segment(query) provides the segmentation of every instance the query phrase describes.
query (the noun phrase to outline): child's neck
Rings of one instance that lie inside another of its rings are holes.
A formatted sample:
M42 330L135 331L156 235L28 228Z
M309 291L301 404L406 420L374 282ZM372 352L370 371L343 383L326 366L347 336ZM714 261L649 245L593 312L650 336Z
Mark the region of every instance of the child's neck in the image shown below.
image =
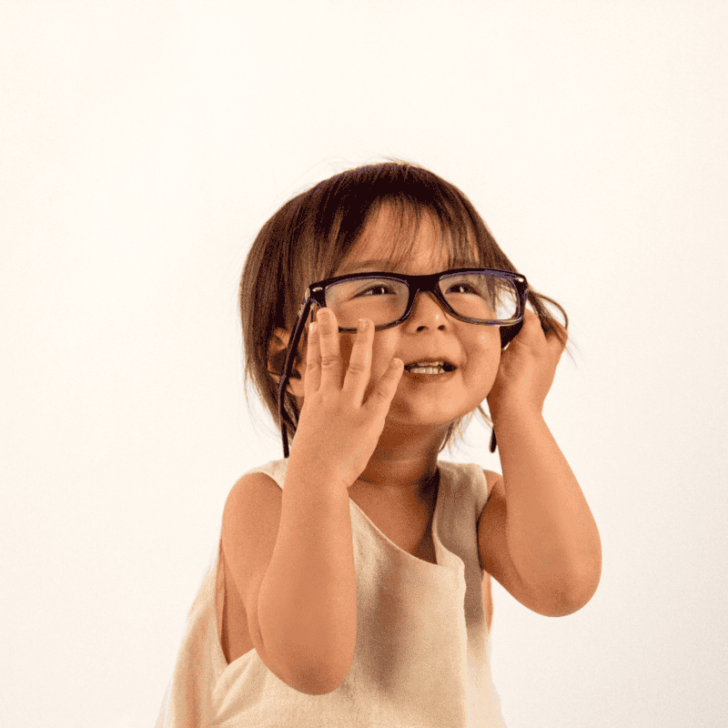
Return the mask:
M413 441L408 439L389 446L384 432L369 462L355 484L357 489L373 490L385 496L409 498L423 500L430 497L433 483L436 483L438 452L443 437L439 435L426 443Z

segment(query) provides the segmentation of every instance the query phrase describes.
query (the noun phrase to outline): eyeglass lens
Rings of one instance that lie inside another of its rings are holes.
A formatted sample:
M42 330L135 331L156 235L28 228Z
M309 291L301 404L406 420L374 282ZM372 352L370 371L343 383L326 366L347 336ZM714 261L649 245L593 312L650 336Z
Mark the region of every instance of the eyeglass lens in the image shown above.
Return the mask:
M334 310L339 327L355 329L359 318L371 319L376 326L392 323L404 315L409 297L409 289L405 282L392 279L374 278L360 278L338 282L327 287L325 294L326 306ZM451 275L440 280L439 289L446 301L456 313L465 317L485 322L507 321L515 316L518 304L518 295L516 287L510 279L486 273L471 272Z

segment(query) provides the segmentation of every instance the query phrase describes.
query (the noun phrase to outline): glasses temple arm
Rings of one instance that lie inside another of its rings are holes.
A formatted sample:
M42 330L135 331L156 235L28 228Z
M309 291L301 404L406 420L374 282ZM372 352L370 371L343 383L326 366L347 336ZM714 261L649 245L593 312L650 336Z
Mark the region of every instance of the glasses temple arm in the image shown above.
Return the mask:
M279 386L278 397L278 409L279 413L283 448L285 458L289 458L289 452L287 434L287 429L285 423L285 409L284 405L285 397L285 390L290 374L295 356L295 352L305 326L306 319L311 308L312 303L316 303L311 298L307 297L299 310L298 316L288 348L284 366Z

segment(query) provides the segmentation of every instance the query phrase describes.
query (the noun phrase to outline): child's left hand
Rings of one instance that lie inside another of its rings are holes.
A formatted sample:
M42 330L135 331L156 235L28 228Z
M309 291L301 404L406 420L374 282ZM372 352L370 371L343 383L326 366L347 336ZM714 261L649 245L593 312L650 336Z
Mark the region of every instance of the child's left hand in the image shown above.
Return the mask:
M552 385L556 369L565 346L553 331L546 335L542 329L540 320L536 313L526 307L522 329L502 354L496 379L487 398L492 417L496 416L494 411L508 407L514 407L529 410L541 414L546 396ZM564 343L568 334L564 326L554 321L554 325L564 334Z

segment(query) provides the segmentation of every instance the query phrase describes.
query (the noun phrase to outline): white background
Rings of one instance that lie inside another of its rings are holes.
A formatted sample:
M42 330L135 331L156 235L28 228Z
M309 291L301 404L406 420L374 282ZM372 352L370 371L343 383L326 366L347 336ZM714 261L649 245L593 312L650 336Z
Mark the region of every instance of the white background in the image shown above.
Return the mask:
M600 528L604 555L602 582L593 600L577 614L555 620L532 613L496 584L492 669L509 728L707 728L725 725L728 634L726 571L728 496L725 278L728 235L728 4L693 0L529 1L121 2L5 0L0 7L0 304L3 383L0 405L2 590L0 613L0 724L25 727L150 727L157 717L194 596L216 548L224 499L241 473L282 456L281 441L260 405L253 420L245 405L236 293L246 252L264 221L292 195L345 168L394 156L420 163L459 186L472 199L505 251L536 289L561 301L570 316L576 362L564 355L544 411L547 422L578 478ZM465 445L442 457L501 470L487 449L490 433L475 419Z

